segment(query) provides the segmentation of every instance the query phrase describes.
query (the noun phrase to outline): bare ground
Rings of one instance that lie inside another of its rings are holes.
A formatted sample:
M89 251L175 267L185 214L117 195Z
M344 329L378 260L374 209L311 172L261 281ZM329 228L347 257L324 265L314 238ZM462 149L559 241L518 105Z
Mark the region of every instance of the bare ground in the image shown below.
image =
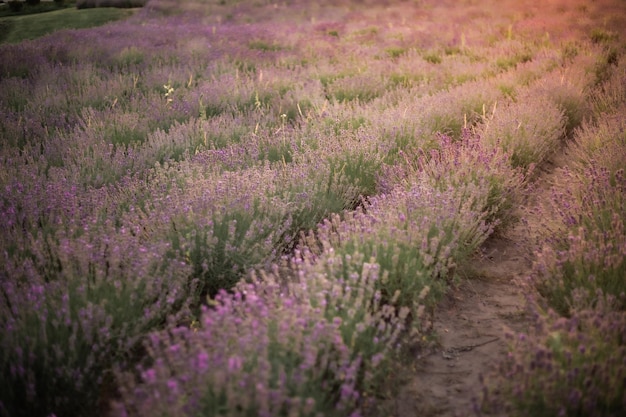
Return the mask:
M438 307L434 314L433 329L438 338L436 345L416 355L412 371L415 375L399 391L390 410L391 415L406 417L413 416L440 416L451 417L475 415L474 410L475 399L480 395L479 376L488 374L507 353L506 332L520 332L525 326L524 299L520 284L533 264L513 238L497 238L489 242L473 264L473 277L462 281Z

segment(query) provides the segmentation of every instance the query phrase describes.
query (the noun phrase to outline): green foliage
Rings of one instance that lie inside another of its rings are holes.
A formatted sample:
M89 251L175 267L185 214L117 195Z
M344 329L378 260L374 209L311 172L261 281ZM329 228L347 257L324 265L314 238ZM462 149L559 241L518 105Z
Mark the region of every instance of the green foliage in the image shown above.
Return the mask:
M377 156L369 156L362 152L354 151L341 154L331 158L331 169L342 174L351 185L353 185L357 193L356 197L364 196L367 197L375 194L377 190L377 177L382 164L380 160Z
M531 62L533 59L533 52L530 46L526 45L522 47L517 47L514 52L499 56L495 60L495 66L496 72L503 72L511 70L516 68L520 64Z
M580 52L579 49L579 45L573 42L569 42L564 44L563 48L561 53L562 59L566 64L571 62L572 60L578 56Z
M290 144L286 142L281 142L277 143L272 143L262 144L259 148L259 160L266 160L270 162L276 162L291 163L293 160L293 152L292 148Z
M342 119L327 118L323 119L323 125L325 129L330 129L335 136L339 136L346 132L354 132L363 127L369 124L368 120L362 116L356 116L358 117L340 118Z
M88 10L79 10L71 8L64 8L66 9L57 10L46 13L34 14L11 17L12 22L12 28L8 34L4 37L4 42L13 43L21 42L23 40L34 39L62 29L76 29L92 27L103 25L109 22L126 18L130 16L133 12L129 10L123 10L108 8Z
M598 28L594 28L590 33L590 37L593 43L600 44L606 44L614 41L618 39L618 35L617 33Z
M241 59L237 59L233 62L237 71L238 71L243 74L254 74L257 72L257 68L255 63Z
M610 79L614 68L618 64L619 58L618 52L615 49L608 47L600 57L597 62L595 68L595 85L600 86L606 82Z
M393 58L391 59L396 59L402 56L407 52L407 48L397 47L391 47L386 49L385 50L385 51L389 57Z
M564 319L551 312L546 314L535 308L531 333L511 337L511 353L499 367L498 376L486 381L483 397L483 407L490 411L502 411L506 409L508 415L550 417L557 415L601 417L618 416L624 411L624 397L626 370L622 359L626 353L626 316L621 312L612 312L587 310L579 312L569 319Z
M118 55L117 60L118 66L122 69L130 69L137 66L141 65L145 60L145 53L135 46L131 46L123 49Z
M233 208L227 211L212 214L207 225L200 225L183 217L174 220L168 233L172 246L172 257L181 258L192 267L190 282L198 282L197 287L202 299L207 296L212 298L222 289L230 290L252 268L260 267L272 257L272 237L276 231L269 227L267 222L272 213L255 200L249 209Z
M360 103L366 103L380 96L380 92L373 88L366 87L362 88L334 88L330 96L341 103L346 102L351 102L356 101Z
M514 101L516 99L517 93L515 87L515 86L504 84L499 84L498 88L502 93L504 96Z
M442 60L441 55L435 52L431 52L424 55L424 60L430 63L435 64L442 64Z
M283 49L283 47L275 43L269 42L262 40L253 40L248 42L248 46L250 49L263 51L264 52L274 52L279 51Z
M24 5L24 2L16 0L9 0L7 4L11 12L18 12L22 10Z
M387 78L388 85L392 88L401 88L406 89L411 88L427 81L427 76L423 74L403 73L394 73L396 72L390 74Z
M1 44L4 40L9 34L13 27L13 23L11 20L7 19L0 19L0 42Z

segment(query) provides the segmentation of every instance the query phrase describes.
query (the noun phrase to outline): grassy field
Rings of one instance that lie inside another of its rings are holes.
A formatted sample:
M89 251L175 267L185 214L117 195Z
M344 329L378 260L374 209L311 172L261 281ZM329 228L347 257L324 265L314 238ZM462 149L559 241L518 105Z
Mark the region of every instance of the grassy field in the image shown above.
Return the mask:
M78 10L74 8L64 8L59 10L54 10L43 13L30 14L6 17L0 17L0 42L15 43L40 37L58 30L67 29L79 29L93 27L103 25L109 22L126 18L134 13L135 9L102 8Z
M506 410L508 415L620 415L624 412L626 333L624 266L626 207L624 112L626 108L626 13L620 0L534 2L530 1L286 1L153 0L136 12L120 9L65 10L1 19L14 22L0 47L0 361L0 417L27 416L162 416L376 416L377 405L407 355L437 336L428 332L429 314L461 277L471 275L472 256L494 235L503 236L520 218L516 208L535 194L535 179L557 152L566 152L574 161L545 204L535 266L528 280L529 307L536 327L511 342L511 353L479 404L487 411ZM80 31L55 29L103 24Z

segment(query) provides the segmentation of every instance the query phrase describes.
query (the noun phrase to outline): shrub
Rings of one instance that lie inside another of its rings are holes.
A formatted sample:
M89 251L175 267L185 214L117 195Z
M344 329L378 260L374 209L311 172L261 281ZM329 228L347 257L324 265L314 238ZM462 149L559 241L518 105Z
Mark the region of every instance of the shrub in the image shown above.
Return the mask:
M590 37L593 43L600 44L604 44L609 43L617 39L618 35L617 33L598 28L594 28L590 33Z
M461 189L469 185L480 186L484 183L488 186L485 206L471 208L487 214L487 221L495 227L502 229L516 219L513 212L524 196L526 177L521 168L513 168L510 163L510 155L498 147L489 147L483 144L481 137L465 129L458 142L445 135L439 135L439 147L427 153L423 152L408 151L403 154L404 158L396 165L388 168L380 180L387 185L399 183L408 184L420 176L434 188L442 192L448 189Z
M40 4L41 0L25 0L25 3L30 6L34 6Z
M626 74L625 65L626 59L622 57L615 65L610 65L606 63L600 67L604 68L597 87L591 92L590 97L592 115L595 119L599 119L604 114L612 114L626 102Z
M189 269L184 265L164 261L163 247L138 245L128 233L114 234L109 230L99 238L85 236L77 239L46 236L28 236L28 246L18 240L14 247L3 246L14 255L3 264L3 278L0 287L3 296L0 301L0 416L41 416L56 415L79 416L90 413L96 408L100 390L105 385L106 371L113 366L127 366L145 333L163 324L168 316L174 321L184 316L190 288L184 284Z
M533 330L528 333L510 337L511 350L505 361L500 364L497 375L483 383L483 408L492 411L502 411L511 416L535 416L539 417L566 416L615 417L622 415L626 409L626 365L624 361L626 354L626 316L621 312L600 310L578 311L570 318L562 318L552 312L545 314L535 313Z
M590 122L584 123L576 133L573 140L568 146L566 151L573 161L572 168L574 177L590 186L589 179L584 173L592 167L607 169L612 175L620 169L626 169L626 165L623 159L623 155L626 150L626 121L622 116L625 109L619 106L614 113L606 114L595 123Z
M486 118L477 128L485 143L491 146L500 146L511 155L511 162L514 167L520 167L527 169L544 162L557 148L565 134L565 118L563 110L551 100L544 96L527 96L512 103L508 103L502 108L496 109L492 115Z
M457 263L462 261L478 247L491 232L491 228L485 224L486 214L475 209L484 206L486 197L484 185L478 186L471 184L454 189L450 188L443 191L434 189L424 182L417 182L406 188L398 187L386 195L379 195L371 198L370 203L354 212L346 213L343 219L336 215L319 225L315 235L307 240L314 253L330 248L336 253L347 255L360 253L375 260L387 274L377 284L386 303L393 300L395 305L416 310L415 300L419 300L425 287L430 287L430 300L435 300L444 293L447 285L452 280Z
M274 236L281 231L280 225L273 222L266 208L261 206L258 201L252 201L249 210L242 207L231 207L223 214L219 209L212 213L206 213L208 220L177 218L172 218L172 228L169 232L174 257L183 259L193 267L191 278L198 280L199 290L202 296L214 297L221 289L231 289L252 267L261 267L275 255ZM276 219L277 222L283 219Z
M572 136L576 128L578 128L589 114L588 95L588 85L590 82L588 74L575 73L569 74L562 74L556 73L550 74L539 81L539 86L534 88L537 94L543 94L550 99L563 111L565 118L565 134L569 138Z
M624 231L626 223L626 180L623 173L626 168L623 158L626 147L626 136L623 129L624 121L616 116L607 115L595 125L586 123L577 131L575 141L569 146L569 152L573 159L572 170L562 170L563 181L553 189L551 201L546 209L558 215L559 224L551 228L536 266L535 276L538 287L553 308L565 315L572 311L575 293L582 291L578 298L585 299L587 304L592 306L602 297L609 295L617 298L619 308L626 309L626 284L623 279L623 271L626 263Z
M623 272L626 265L626 197L626 181L623 170L617 171L613 177L606 169L590 169L585 172L586 177L590 179L590 187L574 180L569 185L574 191L555 192L551 209L560 215L564 225L563 231L552 237L539 255L535 270L535 280L539 290L547 299L548 303L562 314L570 314L574 307L574 296L577 291L584 290L584 296L580 295L591 306L595 305L600 297L608 295L617 297L619 308L626 311L626 283L623 278Z
M166 415L228 415L232 416L261 415L335 416L358 415L356 411L377 368L392 349L403 326L394 309L380 305L373 288L379 272L376 265L357 262L334 266L329 258L326 268L335 276L329 277L311 264L302 264L293 271L300 280L290 282L287 287L277 284L277 275L266 275L260 280L253 278L250 284L240 284L232 293L220 292L211 308L204 308L198 324L190 328L182 327L150 335L146 347L149 359L140 368L139 381L131 373L120 373L122 401L115 406L121 414L152 415L155 409ZM369 351L359 349L366 341ZM345 276L346 282L336 279Z

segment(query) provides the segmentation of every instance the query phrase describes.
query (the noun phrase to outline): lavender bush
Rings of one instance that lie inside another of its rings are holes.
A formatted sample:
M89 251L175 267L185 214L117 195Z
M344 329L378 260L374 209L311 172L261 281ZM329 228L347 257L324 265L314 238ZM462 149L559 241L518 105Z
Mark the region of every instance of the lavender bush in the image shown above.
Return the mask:
M626 181L624 177L624 163L621 157L626 148L622 118L605 114L599 123L586 122L576 133L574 140L568 150L574 161L572 170L563 170L564 182L569 186L561 190L554 189L551 206L561 221L555 226L553 235L548 238L550 243L541 251L536 274L539 287L557 311L568 313L572 307L574 291L585 289L588 305L593 305L598 294L617 297L623 310L626 291L621 277L624 264L624 245L623 232L626 213L624 202Z
M626 90L623 84L625 76L623 64L624 58L623 56L617 61L615 66L611 65L610 70L606 72L608 78L605 83L595 90L590 98L592 110L597 117L605 113L612 113L626 101Z
M465 129L460 139L456 141L445 135L440 135L438 148L427 153L421 152L404 152L402 162L388 168L380 181L388 187L394 183L409 184L417 178L421 178L437 190L444 192L448 189L460 189L471 184L477 186L488 185L486 201L478 200L485 205L471 208L486 213L487 222L501 230L514 221L515 217L513 212L522 201L527 181L525 173L519 168L511 167L510 156L499 147L489 147L484 144L481 137Z
M626 147L626 136L624 132L626 123L622 117L624 107L618 107L615 113L606 114L596 123L584 123L575 136L573 143L568 147L567 151L574 161L572 175L579 181L583 181L586 185L591 185L589 180L584 172L592 167L607 169L612 176L619 170L625 168L621 154Z
M99 399L99 390L104 382L107 370L113 363L127 363L134 360L132 356L145 332L162 325L168 317L174 321L188 316L189 296L195 290L188 287L186 276L189 272L186 265L164 262L164 248L159 245L140 245L127 230L109 239L111 230L102 225L93 237L89 232L90 226L84 225L84 236L68 236L61 233L26 234L22 239L13 234L13 243L3 242L4 253L2 281L1 328L0 345L2 349L0 411L3 415L47 415L51 414L80 415L94 409ZM12 227L5 224L5 229L10 235Z
M545 217L542 249L538 252L532 275L532 279L541 297L529 299L529 310L534 326L528 333L511 336L511 352L499 370L500 375L485 380L482 401L483 408L489 411L504 411L511 415L615 416L623 414L626 407L624 392L624 343L626 290L623 279L625 246L624 235L624 198L626 194L623 161L624 145L621 119L612 113L622 108L623 104L618 98L622 87L610 80L590 93L591 97L602 97L602 103L612 103L583 124L574 133L574 139L567 149L573 160L572 167L559 170L561 181L553 187L551 202L539 213Z
M622 311L604 311L601 307L593 310L576 311L570 318L563 318L553 312L547 313L534 312L534 328L527 334L510 335L511 352L498 371L501 377L494 381L486 380L483 395L483 407L491 411L503 411L512 416L581 416L620 416L626 408L625 390L626 366L623 359L626 353L625 337L626 317Z
M500 147L511 154L511 162L513 166L528 169L545 161L558 146L565 133L565 117L562 109L545 96L530 95L507 104L500 108L494 107L493 113L484 120L477 129L487 144Z
M325 270L333 273L331 278L316 266L296 261L297 280L286 287L279 284L276 275L270 274L252 283L239 285L232 294L221 292L209 308L204 310L198 325L150 335L148 346L149 360L140 369L139 383L131 373L123 375L123 402L117 405L118 412L125 415L147 415L157 408L165 415L248 415L252 413L256 415L360 415L357 407L365 398L376 374L380 375L382 362L391 352L402 328L402 313L398 319L394 308L381 305L373 286L379 275L378 265L363 263L362 257L356 262L339 258L328 259Z
M583 181L570 175L570 186L574 185L573 189L561 192L555 191L552 207L562 220L561 231L550 237L549 244L541 251L536 267L535 278L540 291L547 297L549 303L561 313L568 314L573 306L573 295L576 290L585 289L589 305L594 305L598 296L607 295L618 297L620 309L624 309L626 300L626 288L623 281L624 258L624 224L626 217L626 208L624 198L626 194L626 181L623 168L613 172L600 168L589 168L582 172Z
M347 213L343 220L337 215L320 225L315 236L308 239L313 251L332 248L334 252L349 255L355 253L361 253L376 260L388 274L377 285L386 301L394 300L397 305L412 308L426 286L435 299L443 294L450 280L454 278L454 268L477 248L491 232L492 228L486 224L486 213L476 208L485 206L487 195L484 184L478 185L471 184L439 191L422 182L415 182L411 187L395 189L387 195L379 195L371 198L369 204L353 213Z

